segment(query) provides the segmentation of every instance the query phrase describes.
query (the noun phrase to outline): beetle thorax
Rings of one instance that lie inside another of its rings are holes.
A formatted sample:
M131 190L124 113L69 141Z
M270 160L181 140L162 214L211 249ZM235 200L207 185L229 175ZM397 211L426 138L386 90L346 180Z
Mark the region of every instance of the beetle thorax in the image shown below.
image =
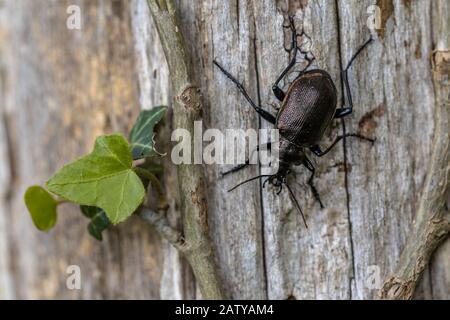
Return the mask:
M300 165L305 159L305 155L302 147L296 145L281 136L279 147L279 170L286 170L292 164L296 165Z

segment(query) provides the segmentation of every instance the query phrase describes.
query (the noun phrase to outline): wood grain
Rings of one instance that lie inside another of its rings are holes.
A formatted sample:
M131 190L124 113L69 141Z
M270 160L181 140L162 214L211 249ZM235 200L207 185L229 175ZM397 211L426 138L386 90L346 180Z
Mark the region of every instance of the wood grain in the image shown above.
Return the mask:
M2 8L2 41L4 73L4 93L2 100L2 110L10 140L8 148L14 170L11 179L11 197L3 217L7 227L9 273L12 283L11 296L19 298L133 298L145 299L160 298L159 285L163 268L163 252L160 239L147 225L134 218L108 232L102 244L95 241L86 232L87 220L79 214L75 206L65 205L61 208L57 227L47 235L37 232L31 222L22 201L23 192L29 184L42 184L59 167L91 150L96 135L111 131L127 132L139 110L138 79L135 70L130 8L128 2L108 1L77 1L83 13L82 29L78 31L66 29L66 11L69 1L8 1ZM66 285L66 268L73 263L81 267L82 290L67 290Z

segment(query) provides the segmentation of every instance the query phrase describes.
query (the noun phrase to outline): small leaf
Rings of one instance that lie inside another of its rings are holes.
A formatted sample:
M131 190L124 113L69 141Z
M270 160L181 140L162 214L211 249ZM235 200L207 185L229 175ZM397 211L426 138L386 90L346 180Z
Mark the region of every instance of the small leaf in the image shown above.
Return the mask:
M24 200L27 207L31 215L32 220L35 225L39 230L44 231L48 231L56 224L57 218L57 209L58 202L43 188L39 186L30 186L26 191L24 196Z
M102 232L108 228L111 224L110 220L108 218L104 212L105 211L102 211L92 219L88 226L88 231L90 235L97 239L97 240L102 241Z
M142 111L139 116L134 125L130 134L130 139L133 157L134 160L155 155L158 154L155 148L153 140L153 133L154 127L164 116L167 110L167 108L163 106L159 106L151 109Z
M80 206L82 213L86 216L91 219L90 223L89 223L87 228L90 235L97 239L97 240L102 241L102 232L108 228L112 224L108 218L103 210L97 207L89 206Z
M144 199L145 191L141 181L132 169L132 161L129 144L123 136L119 134L97 137L93 152L64 167L47 182L47 186L50 191L71 201L82 205L95 206L103 209L112 223L116 224L124 220L134 212Z
M95 215L99 213L99 211L101 211L103 210L97 207L93 206L80 205L80 210L83 214L85 216L90 219L92 219Z

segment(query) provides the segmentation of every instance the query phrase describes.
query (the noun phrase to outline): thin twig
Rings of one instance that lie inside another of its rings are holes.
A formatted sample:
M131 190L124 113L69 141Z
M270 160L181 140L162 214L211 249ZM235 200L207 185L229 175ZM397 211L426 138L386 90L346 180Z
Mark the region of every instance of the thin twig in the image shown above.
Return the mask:
M154 226L156 230L160 233L162 237L169 241L172 245L183 253L185 252L187 247L184 238L180 232L170 226L166 215L166 211L162 210L158 213L153 211L146 207L143 207L139 213L140 217Z
M450 51L436 51L433 57L433 76L436 99L435 121L436 123L432 148L432 154L424 188L422 194L410 237L408 239L397 266L394 272L385 282L377 297L384 299L411 299L419 280L433 253L449 234L450 230L450 221L444 217L446 197L448 191L450 178L450 76Z
M219 274L209 236L205 181L202 167L197 165L180 164L177 168L178 179L180 191L181 208L183 217L183 232L188 249L184 251L185 256L190 264L200 288L203 298L208 299L222 299L226 298ZM192 70L181 31L173 0L148 0L149 7L162 45L169 68L172 87L175 96L173 109L174 119L174 128L184 128L194 136L194 121L200 120L201 116L202 102L199 88L195 84Z

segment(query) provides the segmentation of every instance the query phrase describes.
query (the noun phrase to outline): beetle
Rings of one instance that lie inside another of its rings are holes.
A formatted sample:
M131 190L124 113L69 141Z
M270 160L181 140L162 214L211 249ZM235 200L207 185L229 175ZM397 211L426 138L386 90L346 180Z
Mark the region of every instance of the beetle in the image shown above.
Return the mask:
M213 60L214 65L219 68L222 73L235 84L248 102L261 117L275 126L279 131L279 164L278 171L272 175L260 175L242 182L228 191L232 191L243 184L264 177L268 178L263 182L263 187L268 183L278 188L277 195L281 192L283 185L287 187L291 197L302 216L304 224L307 228L306 220L299 204L286 180L287 175L291 172L290 165L304 165L311 173L308 183L315 198L323 209L324 207L314 183L315 168L304 151L308 148L314 155L321 157L327 154L338 142L346 137L354 137L374 143L374 140L355 133L339 135L327 149L322 150L319 145L321 138L333 119L346 117L353 112L353 102L348 77L348 71L358 55L373 41L372 37L363 44L351 58L341 75L345 90L342 94L343 98L343 106L337 109L337 89L328 71L316 68L308 70L314 59L309 57L307 52L302 51L297 42L297 37L305 35L304 31L298 35L293 18L291 15L287 28L291 29L292 34L291 47L293 54L288 66L283 70L272 86L272 90L276 98L282 103L275 116L258 105L251 99L243 85L217 62ZM280 86L282 80L295 65L298 52L302 53L308 62L306 66L284 92ZM242 169L250 164L249 158L245 163L239 165L221 174L224 176ZM271 143L267 143L266 148L271 149ZM346 107L345 96L349 104ZM258 152L261 146L257 148Z

